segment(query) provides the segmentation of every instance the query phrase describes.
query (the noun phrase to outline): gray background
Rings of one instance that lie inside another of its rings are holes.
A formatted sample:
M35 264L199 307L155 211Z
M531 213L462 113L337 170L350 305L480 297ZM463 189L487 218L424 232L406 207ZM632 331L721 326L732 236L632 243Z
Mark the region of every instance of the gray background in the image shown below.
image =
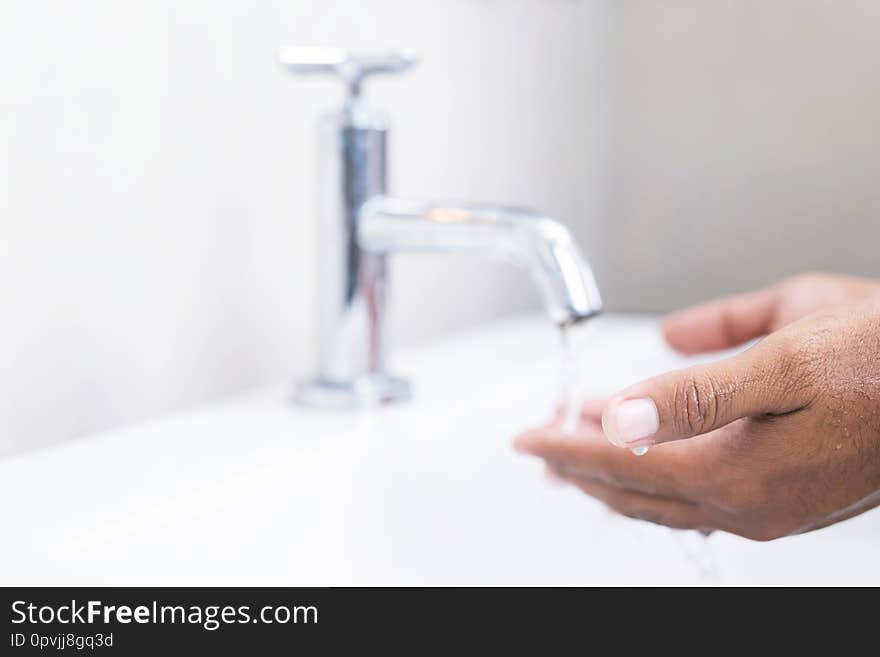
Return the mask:
M880 4L866 0L715 0L626 0L612 3L608 38L613 94L611 153L601 272L607 298L614 306L643 310L664 310L720 293L760 285L803 269L827 269L872 275L880 274L877 247L880 231Z

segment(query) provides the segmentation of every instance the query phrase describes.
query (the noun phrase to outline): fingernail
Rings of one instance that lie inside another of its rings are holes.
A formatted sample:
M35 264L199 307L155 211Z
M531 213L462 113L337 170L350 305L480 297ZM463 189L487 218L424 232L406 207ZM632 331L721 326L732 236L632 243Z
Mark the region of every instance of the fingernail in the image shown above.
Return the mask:
M645 439L656 433L659 428L659 416L655 403L649 398L641 398L622 401L611 408L609 412L603 414L602 426L607 438L611 443L621 447L634 445L632 443L651 444Z

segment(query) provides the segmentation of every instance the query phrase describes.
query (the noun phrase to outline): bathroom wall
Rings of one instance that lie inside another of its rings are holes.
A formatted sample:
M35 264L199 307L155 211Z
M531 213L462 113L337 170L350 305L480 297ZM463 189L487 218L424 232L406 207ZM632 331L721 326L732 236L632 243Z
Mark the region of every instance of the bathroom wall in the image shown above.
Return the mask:
M880 129L880 3L869 0L621 0L610 4L609 62L613 84L611 153L603 238L604 254L601 271L606 299L617 308L663 310L720 293L761 285L797 270L817 268L880 276Z
M279 44L336 44L362 48L415 47L424 62L408 76L378 81L368 89L375 105L390 108L394 123L391 177L394 191L411 196L493 200L535 206L570 220L581 237L592 236L599 214L605 117L604 3L569 0L328 0L245 1L89 0L83 2L7 0L0 4L0 405L0 456L148 418L255 386L304 376L313 367L314 240L314 122L320 112L337 104L340 89L329 81L289 79L274 64L274 50ZM535 299L522 275L503 265L441 256L401 259L394 264L398 343L408 344L498 316L535 308Z

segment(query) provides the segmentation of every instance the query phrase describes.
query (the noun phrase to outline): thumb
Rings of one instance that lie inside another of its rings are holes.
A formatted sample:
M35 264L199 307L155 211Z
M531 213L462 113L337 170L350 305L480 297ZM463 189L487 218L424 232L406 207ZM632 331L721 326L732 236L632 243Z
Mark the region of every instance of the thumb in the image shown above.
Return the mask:
M779 381L787 372L785 351L768 338L742 353L729 358L668 373L637 384L613 396L605 407L602 416L602 426L609 441L617 446L630 448L689 438L715 430L739 418L769 413L780 414L798 409L805 403L790 386L780 386Z

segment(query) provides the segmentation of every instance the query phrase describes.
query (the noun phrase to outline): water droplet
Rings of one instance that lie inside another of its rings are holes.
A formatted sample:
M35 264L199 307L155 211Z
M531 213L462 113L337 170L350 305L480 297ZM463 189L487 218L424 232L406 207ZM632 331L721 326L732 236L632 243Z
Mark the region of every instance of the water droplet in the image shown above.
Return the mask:
M647 453L649 448L648 446L638 446L630 449L633 454L637 456L641 456Z

